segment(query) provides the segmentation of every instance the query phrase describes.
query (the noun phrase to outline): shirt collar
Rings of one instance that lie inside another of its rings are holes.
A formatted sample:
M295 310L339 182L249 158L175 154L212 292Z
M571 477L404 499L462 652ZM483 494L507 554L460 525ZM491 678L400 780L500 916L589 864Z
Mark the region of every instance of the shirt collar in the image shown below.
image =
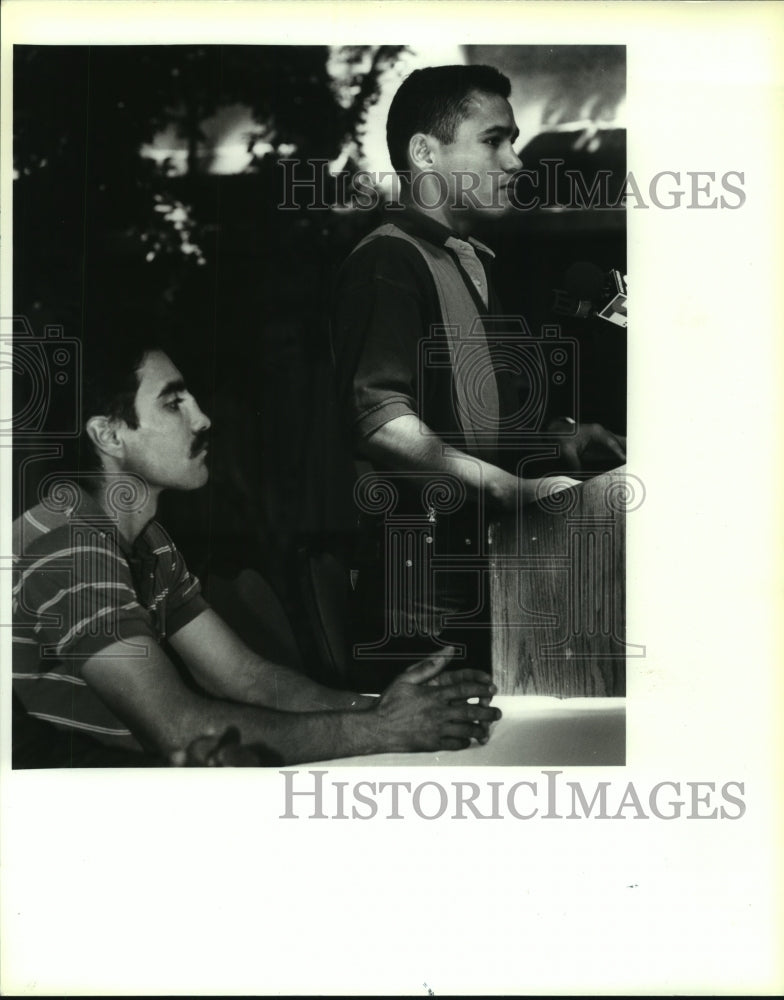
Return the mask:
M495 258L495 253L483 243L472 237L465 238L451 228L440 223L414 208L394 209L387 207L388 221L393 223L410 235L421 237L438 246L444 246L450 237L467 243L491 257Z

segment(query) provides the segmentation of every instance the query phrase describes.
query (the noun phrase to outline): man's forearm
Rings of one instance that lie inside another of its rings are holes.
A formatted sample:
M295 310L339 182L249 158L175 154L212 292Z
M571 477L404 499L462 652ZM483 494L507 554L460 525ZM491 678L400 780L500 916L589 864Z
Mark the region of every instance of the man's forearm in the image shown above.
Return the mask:
M289 711L349 710L368 707L374 702L353 692L334 690L316 682L297 670L262 657L249 648L212 609L208 608L195 619L173 634L170 641L172 647L186 665L194 679L203 690L221 699Z
M333 689L320 684L291 668L279 665L264 664L264 670L259 672L260 681L244 700L251 704L292 712L341 711L354 711L368 708L376 703L377 698L352 691Z
M211 694L245 704L288 712L317 712L352 711L366 709L376 703L377 698L350 691L332 689L316 682L294 669L265 660L252 654L236 669L225 673L221 679L213 675L210 679L209 689Z
M482 497L490 502L506 507L513 505L522 493L523 500L536 499L534 492L536 480L523 480L488 462L468 455L446 444L414 414L406 414L394 418L376 430L361 444L364 454L379 466L402 471L412 471L451 475L460 480L466 488L469 499L475 500ZM530 498L526 494L526 484L530 484Z
M399 750L458 749L487 736L487 724L499 716L487 703L495 691L486 674L468 669L442 674L452 651L448 649L406 669L371 707L361 710L287 711L229 701L230 695L215 698L197 693L184 684L174 665L150 636L139 638L148 655L140 660L118 657L122 644L116 643L90 658L82 665L83 678L113 713L127 725L143 746L165 756L187 749L202 737L220 737L234 727L244 745L264 749L259 758L290 763Z
M183 749L200 736L220 733L235 726L244 745L264 747L263 756L290 763L376 753L465 748L474 740L485 742L488 737L488 724L500 717L500 712L488 704L496 689L481 671L462 669L446 675L441 673L452 651L446 650L409 667L390 686L372 708L362 711L342 711L303 713L280 712L272 709L214 702L192 694L179 698L180 711L144 715L139 721L144 729L144 719L157 718L157 747L169 752Z
M267 754L283 764L289 764L377 753L397 748L391 735L385 733L374 711L283 712L268 708L202 700L183 713L172 730L152 736L157 749L167 755L176 750L186 749L193 741L208 733L218 734L230 727L237 727L243 745L261 745Z
M575 480L563 475L556 478L520 478L488 462L466 454L446 444L414 414L406 414L394 418L376 430L362 444L363 453L380 468L394 470L424 472L431 475L446 474L456 477L465 487L468 498L476 501L481 498L488 507L497 511L516 511L520 504L533 503L554 492L577 484Z

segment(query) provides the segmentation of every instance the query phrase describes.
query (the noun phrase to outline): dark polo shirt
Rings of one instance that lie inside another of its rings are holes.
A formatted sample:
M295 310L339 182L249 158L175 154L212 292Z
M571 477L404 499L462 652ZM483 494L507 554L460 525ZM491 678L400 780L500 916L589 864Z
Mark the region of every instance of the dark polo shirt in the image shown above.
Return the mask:
M428 265L418 249L405 240L392 236L381 236L360 247L346 260L339 274L335 294L332 331L338 394L344 424L356 444L387 422L405 413L416 413L429 428L460 448L461 429L454 406L452 373L448 366L428 364L423 353L423 342L443 340L437 329L443 322L437 292ZM461 238L457 233L414 210L388 210L386 219L415 239L448 251L474 302L478 317L498 316L501 311L492 282L492 251L476 241L471 241L484 268L488 287L488 306L460 264L456 253L445 245L449 237Z

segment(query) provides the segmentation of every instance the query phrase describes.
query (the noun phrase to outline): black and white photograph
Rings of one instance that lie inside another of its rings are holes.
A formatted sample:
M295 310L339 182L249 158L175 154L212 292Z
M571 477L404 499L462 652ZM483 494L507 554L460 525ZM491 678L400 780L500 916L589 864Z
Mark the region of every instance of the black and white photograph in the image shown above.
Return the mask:
M2 251L2 705L4 994L330 995L776 993L782 984L774 849L781 826L775 707L781 699L773 621L782 590L774 456L781 426L774 386L781 312L772 293L782 251L775 231L783 22L771 4L475 3L104 3L13 0L3 6Z
M275 765L371 755L377 764L395 763L390 753L425 752L435 764L623 764L625 679L623 523L630 485L626 480L626 335L600 312L625 280L625 52L622 46L462 46L430 52L423 46L49 46L14 48L14 411L15 417L14 766L25 767L239 762ZM127 445L112 435L117 420L131 432Z

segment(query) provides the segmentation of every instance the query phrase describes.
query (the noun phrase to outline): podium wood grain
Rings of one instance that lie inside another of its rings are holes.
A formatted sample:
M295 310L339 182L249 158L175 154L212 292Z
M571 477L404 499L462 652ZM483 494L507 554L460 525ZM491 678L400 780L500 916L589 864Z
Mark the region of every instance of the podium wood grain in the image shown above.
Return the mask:
M518 694L603 697L625 695L625 476L622 468L587 481L549 499L523 507L517 516L493 524L490 529L490 597L492 613L492 666L494 679L501 695Z

